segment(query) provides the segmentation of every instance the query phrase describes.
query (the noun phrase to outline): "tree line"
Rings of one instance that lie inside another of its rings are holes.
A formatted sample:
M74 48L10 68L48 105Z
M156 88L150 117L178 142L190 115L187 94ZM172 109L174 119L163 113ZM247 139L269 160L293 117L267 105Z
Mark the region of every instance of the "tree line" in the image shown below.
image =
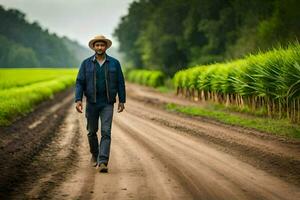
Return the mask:
M89 54L89 50L81 46L75 41L70 40L66 37L58 37L55 33L51 33L46 29L42 29L38 22L29 23L26 19L25 14L18 10L14 9L4 9L0 4L0 67L16 67L14 68L23 67L74 67L79 66L82 58Z
M141 0L132 2L129 8L128 14L122 17L120 22L114 32L114 36L119 40L120 46L120 51L124 53L127 64L136 68L155 69L159 69L171 77L177 71L192 66L204 64L209 64L222 61L240 58L246 54L269 50L274 47L285 46L298 40L300 35L300 13L298 9L300 6L300 1L296 0L253 0L249 1L241 0Z

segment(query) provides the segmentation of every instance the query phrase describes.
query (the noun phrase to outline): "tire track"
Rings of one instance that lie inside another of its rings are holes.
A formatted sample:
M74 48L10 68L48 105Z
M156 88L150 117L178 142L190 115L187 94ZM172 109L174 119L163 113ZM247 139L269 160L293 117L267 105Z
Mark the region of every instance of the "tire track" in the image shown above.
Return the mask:
M61 183L64 182L65 178L71 173L78 158L78 146L81 141L78 123L78 119L73 115L73 108L69 108L67 116L52 140L39 154L35 156L33 161L25 170L26 174L34 174L33 176L29 176L25 182L13 192L9 198L14 199L48 199L52 198L51 194L56 187L60 187Z
M54 137L56 137L55 133L56 133L63 120L66 115L66 109L70 108L72 97L71 95L72 89L67 90L55 95L56 99L63 99L58 103L54 99L42 103L31 113L28 116L21 118L8 127L0 127L0 149L1 147L0 155L1 159L0 164L0 199L2 198L6 199L13 190L17 190L18 187L23 185L23 182L27 180L31 175L28 171L30 168L30 164L34 161L34 157L51 142ZM45 114L46 116L43 121L30 128L30 125L41 119ZM33 174L38 173L34 171Z

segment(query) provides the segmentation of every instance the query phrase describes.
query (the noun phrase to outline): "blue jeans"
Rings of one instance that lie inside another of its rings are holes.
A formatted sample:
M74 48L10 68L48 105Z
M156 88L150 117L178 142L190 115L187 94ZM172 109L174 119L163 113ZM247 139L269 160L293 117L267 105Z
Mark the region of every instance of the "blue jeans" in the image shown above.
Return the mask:
M90 149L91 155L98 159L97 160L98 164L104 163L108 165L110 151L111 137L111 129L113 116L113 112L114 104L96 105L98 104L91 103L87 103L86 108L87 127L88 133L88 138ZM99 145L97 134L99 121L99 117L100 117L101 125L101 138L100 143Z

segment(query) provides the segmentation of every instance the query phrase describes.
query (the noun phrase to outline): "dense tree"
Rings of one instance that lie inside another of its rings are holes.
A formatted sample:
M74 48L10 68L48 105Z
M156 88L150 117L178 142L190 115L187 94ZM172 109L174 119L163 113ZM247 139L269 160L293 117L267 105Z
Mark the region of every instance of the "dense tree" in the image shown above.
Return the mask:
M1 67L16 67L14 68L23 67L36 67L40 66L40 63L35 53L32 48L27 48L14 42L9 40L3 36L0 35L0 59Z
M130 7L128 15L121 18L121 22L114 32L114 36L117 37L120 43L120 48L119 46L120 51L125 52L125 60L131 59L133 65L138 68L143 66L142 59L140 55L140 50L137 43L137 39L140 35L144 27L146 27L147 18L150 17L155 8L159 6L160 1L156 0L152 1L142 0L138 2L133 2Z
M131 61L135 67L151 69L160 69L169 75L185 67L200 64L206 64L229 59L238 58L246 54L255 52L259 50L267 50L278 44L285 45L298 39L300 35L300 15L298 10L300 2L296 0L253 0L249 1L239 0L191 0L187 1L181 0L140 0L132 3L126 16L124 16L115 31L115 36L119 39L120 45L120 51L126 55L126 59Z
M59 37L53 33L49 33L48 29L43 30L37 22L30 23L26 21L25 14L15 9L5 10L1 5L0 8L0 67L73 67L78 66L82 58L78 54L83 55L83 52L88 52L88 50L82 47L77 43L68 39Z

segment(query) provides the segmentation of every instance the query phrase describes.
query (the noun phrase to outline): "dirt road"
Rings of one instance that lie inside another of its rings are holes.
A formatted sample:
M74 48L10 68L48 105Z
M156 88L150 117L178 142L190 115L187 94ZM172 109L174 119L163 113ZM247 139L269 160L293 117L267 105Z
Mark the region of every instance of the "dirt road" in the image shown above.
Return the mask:
M43 114L44 118L32 119L26 128L35 131L39 126L52 127L46 119L52 120L46 116L57 115L58 120L57 127L50 131L51 136L44 140L47 144L30 154L30 158L22 159L22 154L32 151L18 150L11 144L21 137L17 134L13 137L4 136L1 132L2 160L9 160L9 155L2 153L7 151L8 146L16 152L14 162L0 163L1 167L9 165L14 173L22 171L22 176L11 178L15 174L0 175L2 180L1 186L9 183L10 187L0 195L6 199L136 199L266 199L300 199L300 145L299 141L288 140L253 131L221 124L216 122L199 118L193 118L164 111L159 105L165 102L173 101L184 104L189 104L184 100L175 98L171 95L162 95L146 88L127 84L128 95L125 112L121 113L114 112L114 120L112 128L112 138L111 155L108 174L101 174L89 164L90 157L86 132L86 122L83 114L76 113L71 93L67 94L60 103L49 105L48 111L48 115ZM37 144L28 142L19 143L19 147L28 145L28 150ZM7 133L16 129L1 130ZM22 165L15 164L18 160L22 160ZM2 169L4 173L9 171L7 167ZM23 141L28 140L25 135ZM55 113L63 110L63 113Z

